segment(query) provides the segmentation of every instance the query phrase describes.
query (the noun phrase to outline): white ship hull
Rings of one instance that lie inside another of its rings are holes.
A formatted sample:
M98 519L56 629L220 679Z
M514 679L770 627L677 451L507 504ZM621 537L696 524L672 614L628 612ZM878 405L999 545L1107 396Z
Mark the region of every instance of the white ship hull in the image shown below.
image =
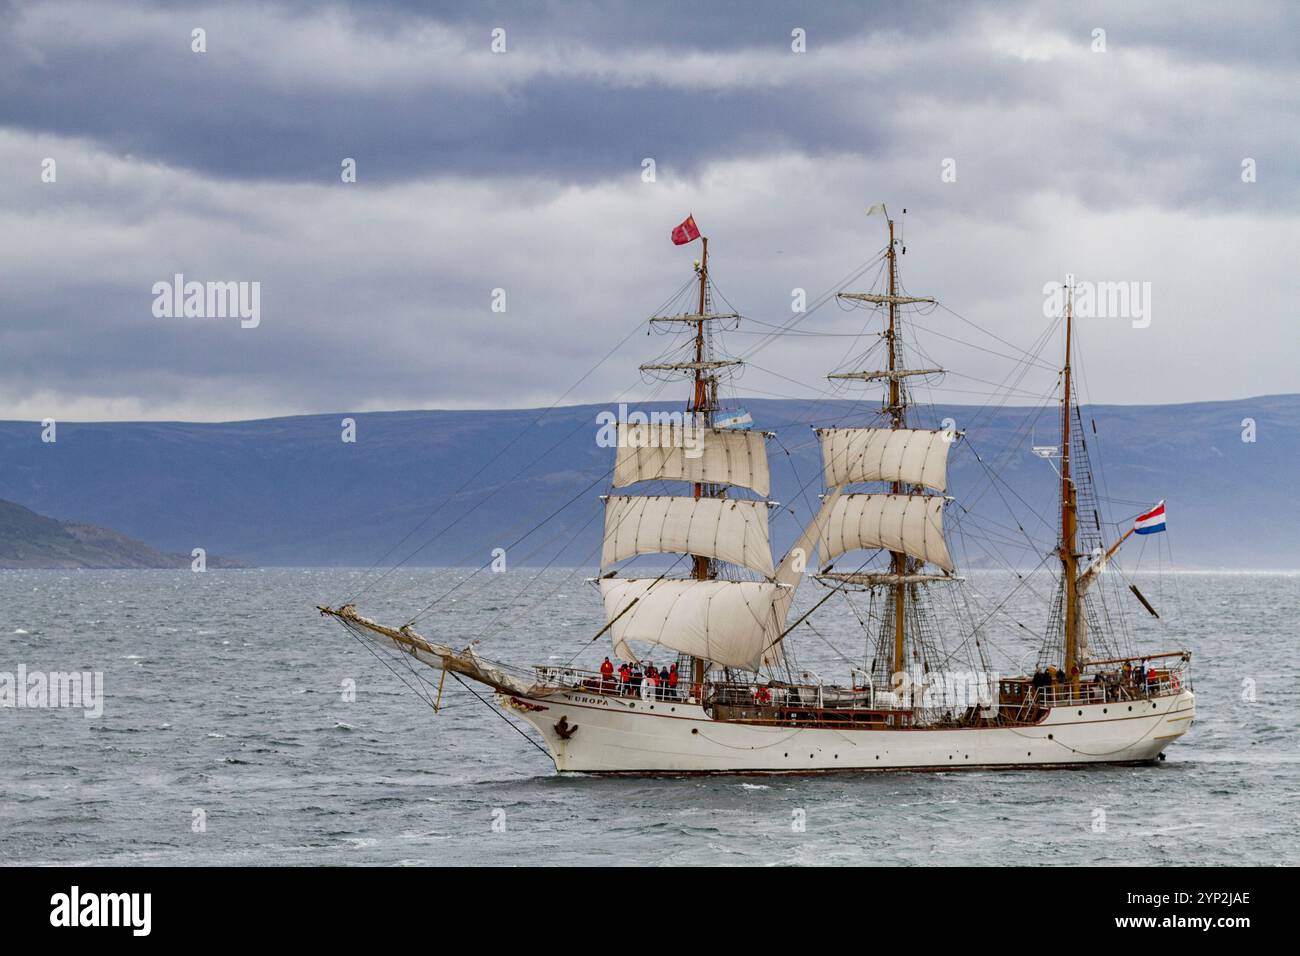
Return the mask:
M679 701L651 702L564 690L533 698L497 694L507 711L525 718L540 732L559 772L679 774L698 773L784 773L1034 767L1093 764L1129 764L1155 761L1169 744L1188 731L1194 717L1194 695L1190 690L1159 698L1052 708L1041 722L1030 726L942 729L838 729L774 726L712 720L700 705Z

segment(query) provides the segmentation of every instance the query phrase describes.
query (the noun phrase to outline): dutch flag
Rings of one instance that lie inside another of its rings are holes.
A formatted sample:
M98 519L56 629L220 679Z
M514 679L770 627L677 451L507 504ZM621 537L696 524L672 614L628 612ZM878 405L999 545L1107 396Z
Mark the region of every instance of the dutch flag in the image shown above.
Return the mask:
M1149 534L1162 532L1166 531L1165 503L1162 501L1151 510L1137 517L1134 531L1139 534Z

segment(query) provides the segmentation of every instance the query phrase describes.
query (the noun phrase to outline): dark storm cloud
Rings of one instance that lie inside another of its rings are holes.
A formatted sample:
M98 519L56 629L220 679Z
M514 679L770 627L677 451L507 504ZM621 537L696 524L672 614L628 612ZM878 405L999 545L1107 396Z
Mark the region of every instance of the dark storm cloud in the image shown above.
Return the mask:
M1217 164L1231 162L1246 146L1273 153L1285 140L1290 90L1258 86L1247 96L1231 89L1234 69L1294 76L1298 30L1286 5L1247 15L1171 16L1116 7L1086 14L1069 5L1024 10L1011 6L894 5L629 4L478 5L368 4L192 8L174 4L140 6L117 27L95 21L105 9L52 5L50 14L12 12L18 24L5 41L0 121L14 128L90 137L113 150L219 176L302 182L331 177L342 154L364 160L368 181L388 182L431 175L545 175L575 183L618 176L649 155L687 175L713 159L784 151L911 154L919 163L991 143L1008 147L996 162L1020 190L1069 181L1092 202L1130 202L1134 191L1177 204L1205 196ZM1071 65L997 49L999 33L1010 47L1020 30L1051 30L1085 50L1097 24L1105 24L1112 53ZM495 25L506 28L510 52L494 58L486 50ZM798 60L788 50L793 25L808 31L809 52ZM208 29L209 53L191 54L188 31L198 24ZM1089 182L1102 157L1129 175ZM1126 49L1149 48L1148 63L1116 64ZM645 70L618 71L635 54L646 57ZM987 114L976 131L962 129L965 117ZM1191 72L1224 70L1198 86ZM356 61L340 56L343 44L355 47ZM1189 83L1185 99L1167 85ZM1039 112L1060 111L1046 127ZM1289 163L1271 174L1294 176ZM689 69L673 61L694 56Z
M715 277L746 315L785 322L794 286L819 294L878 247L880 223L860 215L871 201L910 206L908 279L1019 342L1034 339L1043 283L1064 273L1156 282L1159 318L1143 340L1121 323L1097 329L1099 399L1148 400L1210 396L1189 376L1139 367L1139 348L1221 362L1221 394L1292 390L1294 381L1273 339L1289 339L1297 210L1297 16L1288 5L1165 7L990 4L611 3L97 4L59 1L5 6L0 31L0 263L9 279L0 295L0 345L8 360L0 401L14 415L234 417L247 414L366 407L545 404L585 371L636 320L688 276L693 250L665 248L664 230L692 210L715 238ZM177 272L199 280L260 280L267 319L259 329L159 320L149 314L150 285ZM832 343L795 342L755 364L792 377L816 378L841 355ZM1224 358L1213 317L1239 311L1232 288L1252 289L1239 349ZM571 397L596 400L619 392L638 357L633 349ZM757 367L744 380L754 390L782 394L796 387ZM825 311L810 324L831 332L860 327L860 317ZM58 184L41 183L37 170L47 156L59 161ZM341 158L358 160L359 183L339 182ZM506 28L508 53L489 52L492 28ZM192 28L207 29L208 53L190 52ZM506 288L509 312L490 313L489 294ZM808 53L790 52L793 28L807 30ZM1243 184L1241 162L1256 159L1260 181ZM643 158L657 162L657 183L641 183ZM956 161L957 182L940 180L943 160ZM1095 28L1106 30L1106 53L1091 52ZM990 364L973 373L997 381L1005 371Z

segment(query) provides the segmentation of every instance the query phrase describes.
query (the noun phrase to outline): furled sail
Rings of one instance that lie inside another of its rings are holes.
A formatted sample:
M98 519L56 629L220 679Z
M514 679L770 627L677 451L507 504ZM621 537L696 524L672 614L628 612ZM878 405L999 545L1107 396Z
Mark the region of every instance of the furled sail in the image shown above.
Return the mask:
M943 534L942 513L945 501L942 497L898 494L845 494L836 501L821 532L822 560L829 560L845 552L857 549L884 549L906 553L951 573L954 569Z
M770 490L765 434L759 432L676 425L664 423L629 424L621 423L618 429L618 444L613 481L614 487L622 487L641 481L661 479L736 485L749 488L766 497Z
M610 621L615 653L626 660L637 658L627 642L640 640L727 666L753 670L781 662L780 627L773 605L780 587L774 583L709 580L649 579L610 579L600 581L607 620Z
M602 556L602 567L641 554L678 552L709 557L747 567L769 578L775 574L769 538L768 506L766 502L740 499L657 496L610 496L606 502L605 529Z
M817 428L823 456L825 484L830 487L848 483L885 481L924 486L939 492L946 491L947 456L954 434L939 430L853 428Z

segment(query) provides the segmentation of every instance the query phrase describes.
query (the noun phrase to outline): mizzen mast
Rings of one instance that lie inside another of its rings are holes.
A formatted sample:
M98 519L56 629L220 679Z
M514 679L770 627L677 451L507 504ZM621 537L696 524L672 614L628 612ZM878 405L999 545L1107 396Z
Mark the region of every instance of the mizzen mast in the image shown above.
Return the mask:
M1065 345L1061 426L1061 535L1059 547L1064 595L1064 667L1066 675L1077 685L1079 674L1078 622L1081 609L1078 576L1077 529L1077 503L1075 485L1071 476L1071 406L1072 376L1071 359L1073 286L1067 289Z

